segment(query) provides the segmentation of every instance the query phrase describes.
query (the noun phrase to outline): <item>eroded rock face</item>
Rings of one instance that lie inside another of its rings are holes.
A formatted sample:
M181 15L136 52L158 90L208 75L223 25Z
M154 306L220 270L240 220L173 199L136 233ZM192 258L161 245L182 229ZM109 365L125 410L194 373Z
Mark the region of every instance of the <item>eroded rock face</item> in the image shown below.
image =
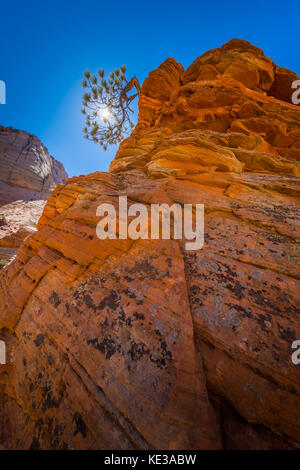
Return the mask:
M108 173L96 173L71 179L54 191L45 208L37 232L26 239L20 248L16 260L3 270L0 277L1 289L0 327L7 344L9 362L0 368L1 400L0 442L4 448L83 449L210 449L227 448L284 449L300 447L300 372L291 360L291 343L299 337L299 251L296 246L299 235L299 195L300 109L287 101L289 84L284 92L283 80L275 78L281 70L257 48L244 41L234 40L200 57L185 71L174 59L168 59L144 81L140 98L139 123L131 137L122 143ZM103 202L113 203L117 208L120 195L126 195L129 203L203 203L205 207L205 244L201 251L185 251L185 240L99 240L96 235L96 208Z
M67 175L62 164L49 155L47 150L36 137L26 132L0 126L0 268L10 261L25 237L34 231L45 204L45 201L57 184L61 184L67 180Z
M30 201L46 199L51 193L55 186L66 181L68 176L62 164L49 155L48 151L39 140L38 138L26 132L6 127L0 126L0 204L9 203L13 201L20 200Z

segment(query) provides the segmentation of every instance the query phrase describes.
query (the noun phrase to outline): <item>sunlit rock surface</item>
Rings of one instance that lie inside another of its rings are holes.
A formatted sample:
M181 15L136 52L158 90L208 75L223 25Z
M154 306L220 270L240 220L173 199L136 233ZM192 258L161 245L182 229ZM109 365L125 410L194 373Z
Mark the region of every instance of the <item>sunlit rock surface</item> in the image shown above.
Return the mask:
M300 447L300 368L291 362L291 342L300 338L299 287L299 204L300 108L290 103L291 83L298 77L294 73L276 66L260 49L244 41L234 40L200 57L186 70L173 59L168 59L144 81L139 102L139 122L131 137L122 143L108 173L100 172L70 179L56 189L48 201L38 225L38 231L23 242L14 261L1 271L0 328L8 350L8 364L0 369L1 410L0 417L0 443L4 449L286 449ZM203 203L205 207L205 244L201 251L186 251L184 240L99 240L96 235L96 207L105 202L117 205L119 195L126 195L129 203Z

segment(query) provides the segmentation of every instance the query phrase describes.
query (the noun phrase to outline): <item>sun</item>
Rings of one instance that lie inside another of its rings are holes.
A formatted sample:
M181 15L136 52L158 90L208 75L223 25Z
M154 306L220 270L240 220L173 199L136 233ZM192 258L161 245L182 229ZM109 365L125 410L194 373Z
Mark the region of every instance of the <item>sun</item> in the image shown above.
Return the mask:
M103 122L110 119L112 115L111 110L107 107L103 108L101 108L98 112L98 119L102 122Z

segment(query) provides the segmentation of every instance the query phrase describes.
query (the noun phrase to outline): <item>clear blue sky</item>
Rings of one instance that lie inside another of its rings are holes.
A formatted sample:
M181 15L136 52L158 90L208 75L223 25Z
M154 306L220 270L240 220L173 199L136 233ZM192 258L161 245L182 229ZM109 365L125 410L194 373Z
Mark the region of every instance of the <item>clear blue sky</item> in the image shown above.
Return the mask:
M80 112L82 91L81 86L82 73L87 68L95 72L100 66L109 72L122 64L127 64L128 76L136 74L140 82L166 58L172 56L186 67L197 57L209 49L220 46L231 38L243 38L262 48L268 57L272 57L278 65L300 72L299 36L299 8L297 2L255 0L251 2L237 1L167 0L113 1L91 0L87 2L74 0L28 1L13 0L0 3L0 32L1 48L0 79L5 81L7 86L7 105L0 105L0 124L25 130L38 136L53 156L62 162L71 176L107 169L117 149L105 152L91 142L84 140L82 134L83 118Z

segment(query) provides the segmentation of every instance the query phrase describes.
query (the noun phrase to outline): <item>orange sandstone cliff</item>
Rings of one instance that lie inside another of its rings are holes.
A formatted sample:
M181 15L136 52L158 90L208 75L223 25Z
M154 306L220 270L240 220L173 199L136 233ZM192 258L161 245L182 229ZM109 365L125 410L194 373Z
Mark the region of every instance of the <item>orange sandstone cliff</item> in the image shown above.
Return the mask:
M0 445L6 449L288 449L300 447L300 367L291 362L292 342L300 338L299 277L300 109L291 102L291 83L298 78L295 73L277 66L258 48L244 41L232 40L220 48L208 52L198 58L186 70L170 57L144 81L139 101L139 122L131 136L122 143L108 173L99 172L70 179L55 189L45 208L37 231L23 242L15 260L1 271L0 337L7 345L7 365L0 365ZM205 207L205 244L201 251L186 251L184 240L99 240L96 235L96 208L105 201L117 206L119 195L126 195L129 203L203 203Z

